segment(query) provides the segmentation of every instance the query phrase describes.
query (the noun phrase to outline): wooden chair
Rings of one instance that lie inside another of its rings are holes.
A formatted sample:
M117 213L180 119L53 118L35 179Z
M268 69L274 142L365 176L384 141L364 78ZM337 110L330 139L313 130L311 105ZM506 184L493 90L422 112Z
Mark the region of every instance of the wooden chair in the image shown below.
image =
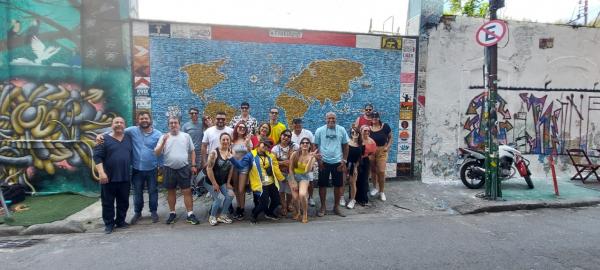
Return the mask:
M570 180L580 180L583 182L593 174L595 175L597 180L600 181L600 177L597 173L597 171L600 167L600 164L593 164L584 149L567 149L567 152L577 172ZM584 177L582 173L587 173Z

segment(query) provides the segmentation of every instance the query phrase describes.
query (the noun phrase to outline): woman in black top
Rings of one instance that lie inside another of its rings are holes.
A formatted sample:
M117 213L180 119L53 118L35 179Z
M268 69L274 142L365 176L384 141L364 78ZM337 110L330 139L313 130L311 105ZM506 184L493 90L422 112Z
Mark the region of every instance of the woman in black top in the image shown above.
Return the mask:
M230 148L231 142L231 136L227 133L222 133L220 136L220 146L216 149L210 152L207 162L207 166L203 171L208 178L204 182L205 188L212 194L213 202L210 212L209 221L210 225L217 225L218 222L223 223L232 223L232 221L223 211L224 209L228 209L232 202L234 194L231 180L233 173L233 166L230 159L233 155Z
M379 112L372 112L372 123L370 136L376 143L377 147L371 166L371 172L374 188L371 192L371 196L375 196L379 194L381 200L386 202L386 197L384 193L386 163L389 150L393 141L391 129L386 123L381 123Z
M345 206L349 209L353 209L356 203L356 196L357 188L356 183L358 175L358 169L360 160L363 153L362 140L360 136L360 132L358 128L353 125L351 129L351 133L350 140L348 143L349 149L347 160L348 176L350 186L349 203Z

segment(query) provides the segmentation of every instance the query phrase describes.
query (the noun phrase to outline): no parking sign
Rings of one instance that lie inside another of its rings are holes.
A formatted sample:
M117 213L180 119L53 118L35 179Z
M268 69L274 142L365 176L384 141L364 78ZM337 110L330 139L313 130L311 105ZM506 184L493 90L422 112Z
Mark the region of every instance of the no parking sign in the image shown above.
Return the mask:
M482 46L488 47L497 44L505 35L508 29L507 25L504 21L498 20L493 20L486 23L479 28L476 34L476 41Z

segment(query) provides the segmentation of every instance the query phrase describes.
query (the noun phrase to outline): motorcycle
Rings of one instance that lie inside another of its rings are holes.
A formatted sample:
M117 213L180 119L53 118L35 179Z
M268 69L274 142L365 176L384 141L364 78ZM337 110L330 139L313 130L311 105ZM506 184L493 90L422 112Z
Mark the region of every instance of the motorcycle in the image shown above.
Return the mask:
M471 189L477 189L482 187L485 182L485 154L484 152L471 149L461 148L458 149L460 157L457 164L461 164L460 169L460 177L464 185ZM522 156L521 152L507 145L499 145L499 156L498 179L503 181L512 178L515 174L517 172L524 178L530 190L535 187L534 186L531 180L531 173L528 167L531 162Z

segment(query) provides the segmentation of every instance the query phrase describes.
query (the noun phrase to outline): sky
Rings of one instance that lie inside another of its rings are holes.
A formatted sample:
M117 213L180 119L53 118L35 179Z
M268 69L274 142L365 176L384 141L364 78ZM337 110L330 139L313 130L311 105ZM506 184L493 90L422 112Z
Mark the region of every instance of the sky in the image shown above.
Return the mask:
M371 30L404 33L408 4L408 0L215 0L211 1L203 0L139 0L139 18L148 19L183 22L286 28L365 33L369 32L369 26L372 19L372 26ZM499 16L513 19L552 23L569 21L577 7L579 0L504 0L507 6L499 11ZM594 21L600 9L600 0L589 0L589 20Z

